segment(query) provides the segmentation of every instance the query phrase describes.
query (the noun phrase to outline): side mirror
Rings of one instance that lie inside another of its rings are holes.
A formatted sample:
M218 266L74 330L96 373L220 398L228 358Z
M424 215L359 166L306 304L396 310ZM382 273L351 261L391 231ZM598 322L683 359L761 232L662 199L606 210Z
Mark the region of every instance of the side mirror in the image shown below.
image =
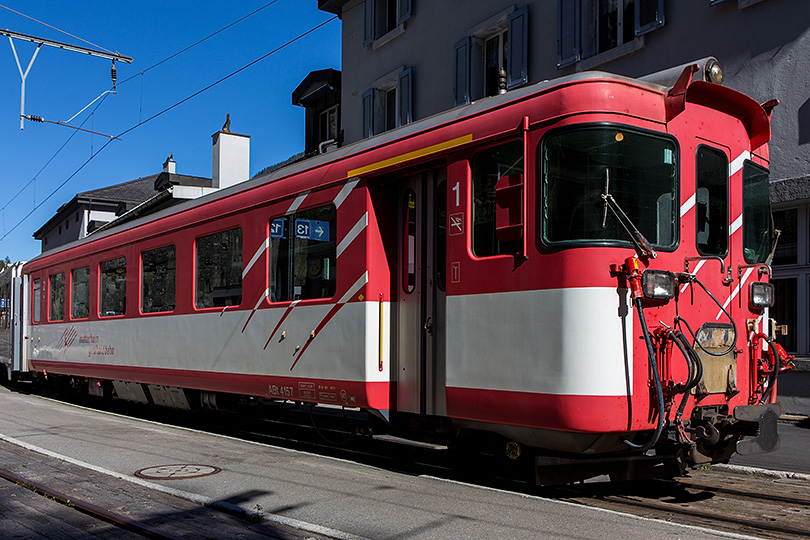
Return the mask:
M495 227L496 237L499 242L507 242L519 240L523 237L523 191L524 187L522 173L500 177L495 187L496 219Z

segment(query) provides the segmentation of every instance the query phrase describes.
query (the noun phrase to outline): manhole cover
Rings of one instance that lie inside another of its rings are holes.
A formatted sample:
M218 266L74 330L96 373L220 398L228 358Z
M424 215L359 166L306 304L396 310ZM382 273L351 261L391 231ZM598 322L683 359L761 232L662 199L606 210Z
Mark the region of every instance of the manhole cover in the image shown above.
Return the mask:
M196 478L215 474L221 471L221 469L213 466L204 465L182 464L167 465L144 468L135 472L135 476L146 479L158 479L162 480L181 479Z

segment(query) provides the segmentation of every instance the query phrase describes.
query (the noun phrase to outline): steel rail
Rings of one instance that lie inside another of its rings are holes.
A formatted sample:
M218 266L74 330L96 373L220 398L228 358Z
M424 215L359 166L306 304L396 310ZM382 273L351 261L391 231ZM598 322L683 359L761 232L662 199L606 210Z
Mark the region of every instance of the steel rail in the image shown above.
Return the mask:
M810 529L798 529L793 527L746 519L719 515L708 512L672 506L663 506L659 504L645 502L636 500L622 496L611 496L602 496L600 500L659 511L704 519L717 523L737 525L748 527L755 530L783 533L791 534L805 538L810 537Z
M165 540L180 540L180 538L160 531L151 527L100 507L91 503L70 497L62 493L26 479L4 470L0 469L0 477L21 487L28 489L37 494L54 500L62 504L95 518L106 522L144 537Z

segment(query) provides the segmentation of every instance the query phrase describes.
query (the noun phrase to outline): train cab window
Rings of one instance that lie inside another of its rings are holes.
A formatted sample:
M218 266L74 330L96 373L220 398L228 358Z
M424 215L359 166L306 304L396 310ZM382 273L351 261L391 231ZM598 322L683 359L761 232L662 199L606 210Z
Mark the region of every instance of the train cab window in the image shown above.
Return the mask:
M141 256L142 271L141 276L141 309L143 313L167 312L175 310L176 255L176 247L171 245L143 252Z
M89 293L90 277L89 266L72 270L71 283L71 319L83 319L89 317Z
M279 302L333 297L336 290L336 208L332 205L303 211L289 216L272 219L270 223L270 243L268 264L271 302Z
M100 305L99 313L101 317L121 315L125 314L126 304L126 259L123 257L100 263Z
M517 174L523 174L523 144L520 140L476 153L471 163L473 188L473 214L472 243L473 253L478 257L484 257L503 254L511 254L520 250L520 240L504 242L498 241L496 235L496 204L495 192L496 184L502 177Z
M242 232L241 227L198 238L196 242L196 307L201 308L222 307L242 304Z
M728 173L729 167L728 160L724 152L704 146L700 146L697 151L696 160L696 243L698 251L701 255L717 255L723 257L728 253Z
M64 320L65 295L65 277L64 273L58 273L49 276L49 306L48 319L51 321L60 321Z
M40 279L35 279L33 282L32 309L32 319L34 323L40 322L41 304L41 284Z
M763 263L767 260L771 246L771 223L769 197L769 170L745 160L743 167L743 217L742 227L743 233L743 253L746 263Z
M655 248L674 248L678 242L677 149L674 140L667 137L613 126L586 126L560 131L548 137L541 147L542 187L542 239L547 244L586 244L590 245L619 244L632 245L629 235L607 207L602 194L609 193L628 217Z

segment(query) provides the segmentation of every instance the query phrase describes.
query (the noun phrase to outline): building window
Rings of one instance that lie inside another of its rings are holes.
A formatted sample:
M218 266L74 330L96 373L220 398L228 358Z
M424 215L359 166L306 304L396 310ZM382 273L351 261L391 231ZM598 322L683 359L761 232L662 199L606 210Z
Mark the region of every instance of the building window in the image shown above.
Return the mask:
M528 5L520 9L494 17L496 21L483 28L470 31L474 32L454 45L454 105L466 104L480 97L495 95L528 83Z
M412 14L412 0L365 0L363 5L364 17L364 35L363 46L367 45L394 30L400 25L410 18Z
M105 317L125 314L126 304L126 260L124 256L120 258L100 263L100 316Z
M664 0L558 0L558 68L573 64L583 59L591 57L633 42L636 38L664 25Z
M775 291L775 300L773 309L770 316L774 318L778 324L787 326L788 330L787 335L778 335L777 340L789 353L798 353L798 342L797 338L798 324L798 318L797 301L798 295L796 278L772 279Z
M715 255L723 257L728 253L728 160L724 152L704 146L700 146L697 151L696 162L697 185L696 194L696 241L698 252L702 255Z
M810 257L810 206L806 202L797 206L783 207L773 212L774 228L781 231L774 254L773 261L774 276L771 280L775 288L775 304L769 315L779 324L787 326L788 334L777 336L777 341L783 345L788 352L806 357L810 354L810 337L806 329L810 328Z
M89 307L90 297L89 293L90 275L89 267L82 267L72 271L71 288L71 319L83 319L89 317Z
M36 323L40 322L41 304L41 288L40 279L35 279L33 283L33 287L32 310L33 311L32 318L33 322Z
M269 263L270 301L274 302L326 298L334 296L336 289L336 207L329 205L273 219L270 224L270 247L268 251Z
M519 251L515 243L520 241L499 242L496 236L496 206L495 193L496 185L500 179L506 176L523 174L523 144L519 140L476 153L471 164L473 188L473 218L472 241L473 253L478 257L483 257L504 254L510 254Z
M171 311L175 309L176 256L176 249L173 245L142 252L141 298L141 309L143 313L150 313Z
M334 106L320 113L319 118L319 123L318 142L321 143L321 142L337 140L338 136L338 107Z
M60 321L64 320L65 288L65 277L64 273L57 273L49 277L49 294L50 300L48 317L50 321Z
M774 229L781 231L774 255L773 262L774 265L798 264L798 212L796 208L792 208L784 210L774 211L773 215Z
M413 119L412 110L413 106L412 93L413 80L412 67L402 69L386 78L364 93L362 97L362 134L365 138L411 123Z
M198 238L196 242L196 259L197 263L196 276L196 306L200 308L221 307L241 304L242 298L242 231L240 227L226 231Z

